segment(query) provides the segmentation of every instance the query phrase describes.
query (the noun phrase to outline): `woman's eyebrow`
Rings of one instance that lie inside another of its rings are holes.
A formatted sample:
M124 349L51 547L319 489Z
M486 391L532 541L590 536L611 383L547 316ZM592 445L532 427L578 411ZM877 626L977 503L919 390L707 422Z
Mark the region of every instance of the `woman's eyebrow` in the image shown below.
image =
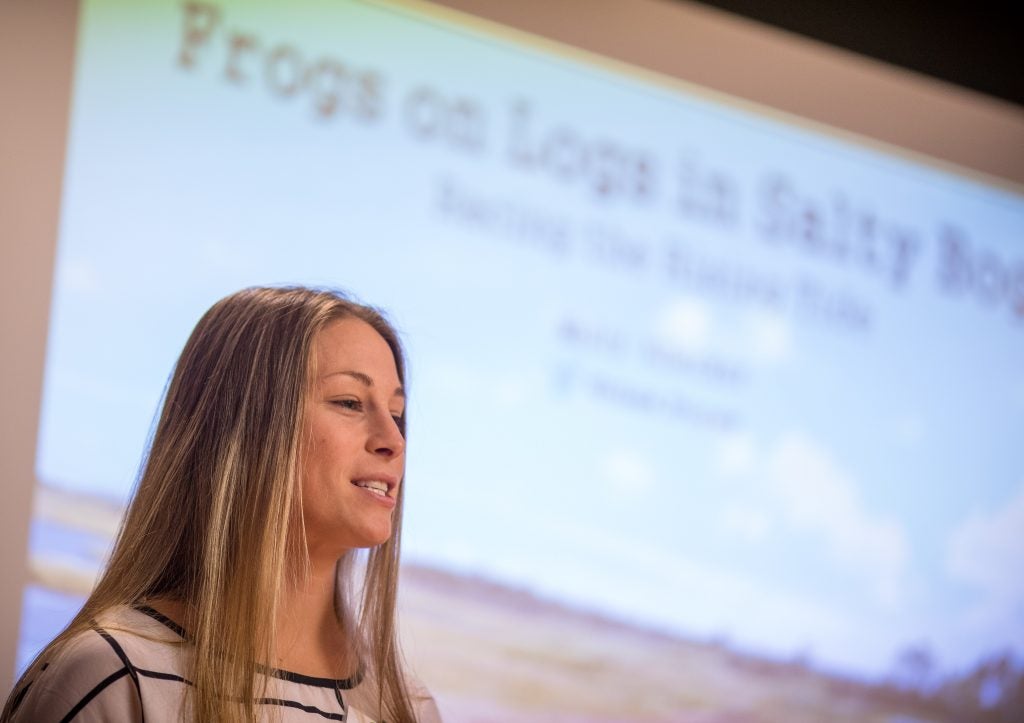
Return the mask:
M342 370L331 372L323 377L326 378L338 374L350 376L360 382L367 387L374 387L374 380L368 375L362 372L351 370ZM403 387L399 386L394 391L393 396L405 398L405 393Z

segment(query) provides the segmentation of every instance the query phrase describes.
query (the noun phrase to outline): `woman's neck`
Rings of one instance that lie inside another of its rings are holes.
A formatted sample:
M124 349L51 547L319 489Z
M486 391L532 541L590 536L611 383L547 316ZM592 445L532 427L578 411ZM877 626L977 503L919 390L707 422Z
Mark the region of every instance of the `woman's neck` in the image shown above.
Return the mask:
M312 568L307 579L291 584L283 589L279 600L276 627L276 645L273 667L313 676L331 678L348 678L356 673L358 662L349 635L336 611L336 567L334 563Z
M285 586L280 595L275 624L275 647L271 661L259 661L271 667L314 677L346 679L356 675L359 663L352 641L336 611L336 565L324 564L310 569L308 578ZM159 598L147 601L148 605L187 631L188 621L192 618L184 601L171 598Z

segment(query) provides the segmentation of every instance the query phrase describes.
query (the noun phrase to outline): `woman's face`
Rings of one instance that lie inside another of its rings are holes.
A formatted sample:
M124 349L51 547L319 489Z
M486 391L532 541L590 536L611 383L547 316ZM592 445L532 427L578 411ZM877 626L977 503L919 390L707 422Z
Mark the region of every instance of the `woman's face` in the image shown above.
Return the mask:
M319 333L313 348L316 366L305 408L309 445L302 461L302 494L306 533L311 555L329 555L334 560L347 549L375 546L387 541L392 532L392 516L404 470L404 440L397 421L404 413L404 395L390 346L370 325L356 318L345 318L330 323Z

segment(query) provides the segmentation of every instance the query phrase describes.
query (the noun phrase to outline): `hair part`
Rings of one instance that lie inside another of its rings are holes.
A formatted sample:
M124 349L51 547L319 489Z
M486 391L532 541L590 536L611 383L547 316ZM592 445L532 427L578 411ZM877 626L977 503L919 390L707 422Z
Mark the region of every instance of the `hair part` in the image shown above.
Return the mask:
M404 356L396 331L379 310L354 302L340 292L299 287L252 287L233 294L215 303L197 323L175 366L145 462L103 575L72 622L36 657L7 701L2 718L7 720L18 690L101 613L114 607L161 599L183 602L194 652L190 674L191 718L195 721L252 721L267 678L260 676L261 662L271 662L280 590L308 574L309 561L303 525L300 469L306 443L305 401L310 391L314 343L321 330L333 320L356 317L373 327L390 346L400 381L405 384ZM376 716L398 723L414 720L398 645L396 605L404 485L400 485L390 539L370 551L360 575L351 551L339 563L338 615L352 650L339 652L357 656L378 708Z

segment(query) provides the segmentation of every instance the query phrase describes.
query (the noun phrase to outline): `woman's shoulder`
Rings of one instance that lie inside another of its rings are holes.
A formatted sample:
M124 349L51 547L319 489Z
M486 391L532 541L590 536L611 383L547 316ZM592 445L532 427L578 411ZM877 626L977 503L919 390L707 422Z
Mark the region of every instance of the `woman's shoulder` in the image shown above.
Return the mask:
M141 716L140 677L155 675L180 677L180 637L165 625L140 610L125 607L108 610L90 622L89 626L43 654L32 676L21 681L14 694L13 721L60 721L138 720Z

